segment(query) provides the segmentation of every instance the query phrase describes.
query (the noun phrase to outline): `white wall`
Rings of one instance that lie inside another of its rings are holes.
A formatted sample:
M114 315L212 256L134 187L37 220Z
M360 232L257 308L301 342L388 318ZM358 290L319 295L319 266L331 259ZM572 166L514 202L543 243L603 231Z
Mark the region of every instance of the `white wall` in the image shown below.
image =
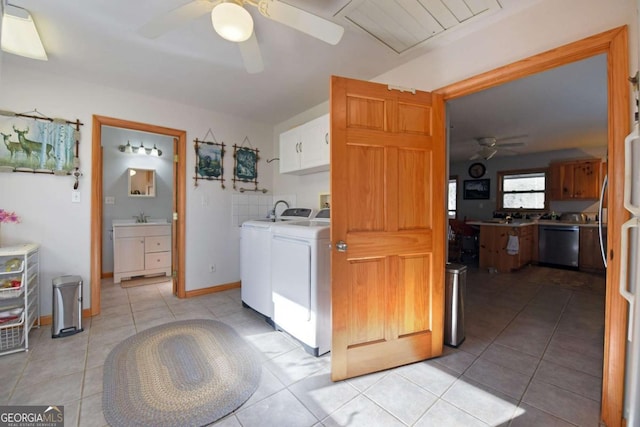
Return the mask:
M233 143L240 145L247 135L255 148L259 148L263 159L272 158L272 143L273 127L218 113L73 80L59 76L37 73L23 67L17 67L4 61L0 83L0 110L19 112L31 111L35 108L47 115L81 121L80 161L83 175L80 181L81 203L71 203L72 178L22 173L0 173L0 204L2 208L17 212L22 218L21 224L2 227L3 241L10 242L32 241L41 243L41 305L43 315L51 312L51 281L53 277L64 274L80 274L84 279L85 308L90 304L90 249L91 153L92 115L96 114L174 128L187 130L187 155L186 290L239 281L239 228L232 226L232 199ZM219 142L225 142L227 151L224 160L226 190L221 189L219 181L200 181L196 189L193 184L195 157L192 140L197 137L202 139L210 128ZM261 160L259 164L260 183L270 188L273 167ZM210 273L208 267L211 262L217 265L216 273Z
M577 40L623 25L629 25L630 63L630 75L635 74L638 61L638 46L636 10L635 0L542 0L535 5L474 33L456 40L445 46L436 48L422 56L373 79L373 81L431 91L493 69ZM275 190L295 193L306 201L315 202L317 192L324 188L329 188L329 173L300 177L280 177L276 174L274 181ZM296 116L276 126L274 130L274 152L278 150L278 137L280 132L326 113L328 109L328 103L323 103Z

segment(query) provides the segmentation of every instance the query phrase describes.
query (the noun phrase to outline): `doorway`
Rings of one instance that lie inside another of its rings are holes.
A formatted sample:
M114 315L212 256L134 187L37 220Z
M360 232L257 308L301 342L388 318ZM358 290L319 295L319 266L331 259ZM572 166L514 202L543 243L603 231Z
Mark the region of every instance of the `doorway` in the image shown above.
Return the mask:
M102 231L103 213L103 158L101 142L102 138L102 126L107 126L168 136L174 138L174 154L173 199L174 208L173 221L173 237L172 241L173 249L174 293L181 298L185 298L185 250L186 172L186 131L102 116L93 115L92 151L92 172L91 229L91 316L100 314L103 235Z
M436 91L443 95L445 101L451 100L474 93L563 65L603 53L607 55L608 93L608 161L609 197L620 198L624 179L624 139L630 130L628 71L628 32L626 27L620 27L496 69L447 86ZM623 420L627 309L626 302L617 291L620 277L620 258L616 253L620 245L620 233L610 231L607 238L608 260L605 317L605 333L601 417L607 426L620 426ZM609 204L609 230L619 230L627 215L620 205L614 202Z

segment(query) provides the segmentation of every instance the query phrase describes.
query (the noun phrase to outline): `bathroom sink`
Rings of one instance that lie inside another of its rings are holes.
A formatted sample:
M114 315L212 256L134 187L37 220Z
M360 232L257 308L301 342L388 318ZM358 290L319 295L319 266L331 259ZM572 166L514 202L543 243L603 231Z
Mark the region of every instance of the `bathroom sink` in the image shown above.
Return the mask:
M129 219L121 219L112 221L112 226L125 226L140 225L140 226L149 225L166 224L169 222L164 218L148 218L146 222L137 222L137 220L133 218Z

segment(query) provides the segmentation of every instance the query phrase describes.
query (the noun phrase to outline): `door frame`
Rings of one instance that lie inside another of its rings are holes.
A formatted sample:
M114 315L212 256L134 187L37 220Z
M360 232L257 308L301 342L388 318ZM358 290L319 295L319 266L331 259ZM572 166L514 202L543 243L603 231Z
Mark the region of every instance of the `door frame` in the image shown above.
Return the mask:
M445 102L560 66L601 54L607 54L608 94L608 170L609 183L608 193L613 202L608 202L608 228L615 231L608 233L607 245L609 249L606 279L604 354L601 412L601 418L608 427L615 427L623 425L624 391L626 350L627 304L618 291L618 285L620 278L620 232L621 226L628 218L628 214L622 207L624 175L624 139L630 131L631 117L631 108L628 77L629 69L628 36L627 26L622 26L492 70L444 87L433 92L443 94Z
M93 115L92 124L92 187L91 210L91 274L91 302L90 309L91 317L100 314L101 308L102 248L103 238L102 234L103 206L103 178L102 149L101 142L103 125L163 135L178 139L177 153L173 153L178 173L174 179L177 184L173 187L174 198L177 198L177 220L173 219L173 227L177 232L177 240L172 242L173 250L177 252L177 263L172 266L173 271L178 273L173 280L177 282L177 296L185 299L185 235L186 225L185 221L186 203L186 131L154 125L97 115Z

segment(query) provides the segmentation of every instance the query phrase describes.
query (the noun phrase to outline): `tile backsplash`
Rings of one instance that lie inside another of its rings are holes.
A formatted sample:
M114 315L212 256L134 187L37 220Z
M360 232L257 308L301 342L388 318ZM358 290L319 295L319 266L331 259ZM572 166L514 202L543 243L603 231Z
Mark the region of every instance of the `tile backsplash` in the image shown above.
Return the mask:
M285 195L277 196L262 194L252 194L234 193L232 196L232 225L237 227L241 226L244 221L255 219L260 219L268 217L269 213L273 207L273 203L278 200L284 200L288 202L290 207L296 207L296 195ZM280 204L277 214L280 215L285 206Z

